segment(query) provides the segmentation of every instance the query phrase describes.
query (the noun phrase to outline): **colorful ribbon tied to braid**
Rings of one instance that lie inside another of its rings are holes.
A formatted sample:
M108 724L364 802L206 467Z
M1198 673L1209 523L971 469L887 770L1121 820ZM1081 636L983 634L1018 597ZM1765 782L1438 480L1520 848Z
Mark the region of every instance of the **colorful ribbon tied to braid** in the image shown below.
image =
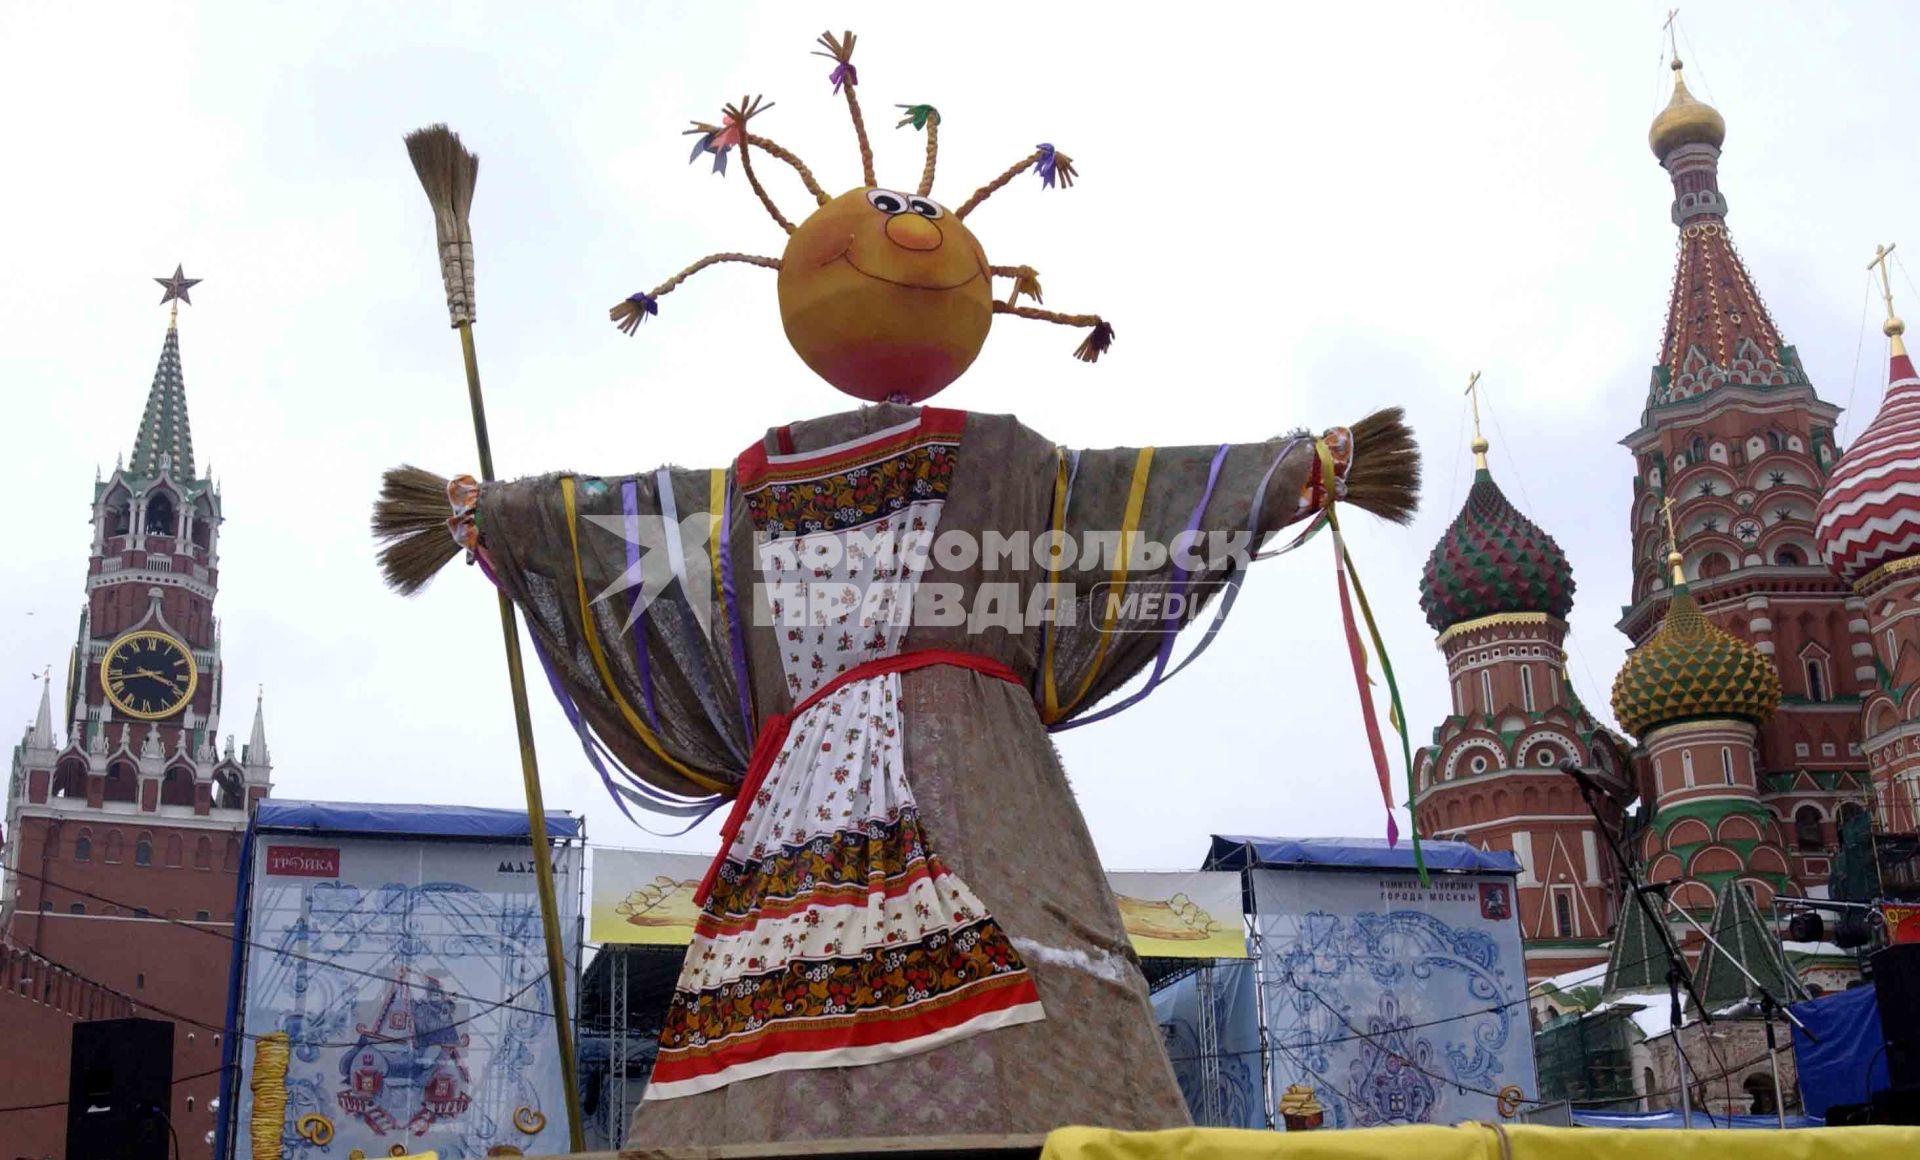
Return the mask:
M1034 171L1041 177L1043 188L1054 188L1058 175L1058 161L1055 147L1049 143L1040 143L1036 147L1040 155L1035 162Z
M829 79L833 85L833 95L839 95L843 84L850 88L856 86L858 82L856 67L849 61L839 61L829 75Z
M472 475L461 475L448 480L447 494L452 513L446 521L453 540L470 554L477 552L479 547L479 532L476 512L481 489Z
M689 157L690 164L704 153L711 153L714 157L713 172L725 176L728 151L735 145L741 143L744 128L730 117L726 117L722 128L715 130L688 129L685 134L700 134Z

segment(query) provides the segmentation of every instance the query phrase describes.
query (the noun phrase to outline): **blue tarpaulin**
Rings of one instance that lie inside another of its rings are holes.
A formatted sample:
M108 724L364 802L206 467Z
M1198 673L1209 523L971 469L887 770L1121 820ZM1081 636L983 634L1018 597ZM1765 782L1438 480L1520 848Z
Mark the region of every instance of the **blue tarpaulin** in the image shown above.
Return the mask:
M1890 1083L1885 1060L1884 1041L1875 988L1869 984L1789 1006L1790 1011L1803 1022L1820 1042L1813 1042L1796 1027L1793 1031L1793 1042L1803 1100L1807 1114L1824 1118L1830 1105L1865 1103L1873 1092L1887 1088Z
M1243 870L1251 868L1383 869L1412 871L1415 867L1412 843L1404 840L1391 847L1382 839L1338 838L1289 838L1213 835L1204 870ZM1516 856L1509 852L1481 850L1465 842L1427 841L1421 845L1427 870L1436 872L1517 873L1522 869Z
M529 836L528 815L523 811L454 805L322 802L264 799L255 807L254 826L259 830L323 832L466 838L508 839ZM564 813L548 812L546 819L549 838L579 838L582 833L581 819Z
M1678 1129L1684 1127L1683 1114L1676 1110L1642 1113L1572 1112L1572 1120L1576 1126L1593 1128L1660 1129ZM1714 1115L1710 1122L1708 1116L1697 1110L1693 1116L1693 1128L1698 1129L1779 1129L1781 1120L1774 1115ZM1820 1122L1801 1116L1787 1116L1785 1122L1788 1129L1820 1127Z

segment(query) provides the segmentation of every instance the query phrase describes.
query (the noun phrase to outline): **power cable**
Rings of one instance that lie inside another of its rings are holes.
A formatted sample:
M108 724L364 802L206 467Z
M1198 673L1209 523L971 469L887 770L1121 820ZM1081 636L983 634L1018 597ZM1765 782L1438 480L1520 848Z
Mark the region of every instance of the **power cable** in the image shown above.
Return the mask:
M411 983L379 972L350 966L328 958L305 954L271 944L249 939L185 920L164 916L158 917L148 914L145 919L185 928L199 934L229 942L239 942L248 947L267 951L279 957L301 961L411 989L422 988L422 984ZM127 910L140 910L124 901L66 885L26 870L15 870L16 874L55 889ZM442 992L452 998L484 1003L493 1002L490 998L473 995L441 987ZM552 1012L535 1008L513 1007L516 1011L548 1017Z
M67 1098L43 1103L18 1105L0 1107L0 1114L67 1107L70 1102ZM217 1067L174 1079L171 1087L218 1074L223 1068Z

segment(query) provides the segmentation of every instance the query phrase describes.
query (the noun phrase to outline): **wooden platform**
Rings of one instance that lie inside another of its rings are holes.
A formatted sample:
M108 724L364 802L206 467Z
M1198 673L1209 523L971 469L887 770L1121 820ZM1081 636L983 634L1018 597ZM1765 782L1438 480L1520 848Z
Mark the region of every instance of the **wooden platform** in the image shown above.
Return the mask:
M799 1140L773 1143L667 1147L629 1147L620 1151L579 1154L569 1160L790 1160L1013 1160L1035 1160L1045 1140L1045 1134L1022 1135L950 1135Z

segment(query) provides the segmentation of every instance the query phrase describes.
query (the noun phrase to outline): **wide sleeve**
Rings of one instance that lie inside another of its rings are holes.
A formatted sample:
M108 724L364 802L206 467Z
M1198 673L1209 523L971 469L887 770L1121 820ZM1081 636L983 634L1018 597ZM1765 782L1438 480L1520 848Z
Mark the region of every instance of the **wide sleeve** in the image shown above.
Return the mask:
M565 474L483 485L475 512L483 559L499 586L524 613L546 674L592 760L618 800L661 812L692 815L739 784L751 746L751 708L739 614L732 599L732 479L729 471L664 468L654 472L610 478Z
M1057 730L1096 711L1102 716L1121 706L1100 703L1148 665L1155 665L1154 681L1165 675L1174 635L1238 582L1254 553L1279 529L1315 514L1322 503L1316 481L1316 439L1293 435L1256 443L1076 451L1064 448L1059 453L1049 533L1062 552L1058 569L1046 581L1051 619L1041 625L1039 699L1044 722Z

